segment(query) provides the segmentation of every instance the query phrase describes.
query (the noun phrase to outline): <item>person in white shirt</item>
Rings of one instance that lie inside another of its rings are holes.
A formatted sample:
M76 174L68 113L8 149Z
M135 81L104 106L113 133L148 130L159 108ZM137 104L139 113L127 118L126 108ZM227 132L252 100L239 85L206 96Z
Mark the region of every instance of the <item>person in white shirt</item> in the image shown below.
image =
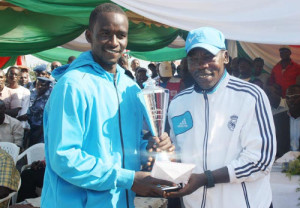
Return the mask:
M17 94L19 99L21 102L21 109L19 110L17 118L27 113L29 107L30 101L30 91L26 88L20 85L19 86L20 73L20 69L17 67L13 66L8 69L7 74L8 87L12 89L11 90L12 92ZM30 128L28 123L26 121L22 121L22 124L23 128L28 129Z
M213 208L241 208L245 207L266 208L272 207L272 196L270 182L270 171L275 157L276 147L275 130L270 105L267 97L261 88L253 84L234 77L227 73L224 65L228 63L229 57L226 48L224 35L216 29L208 27L203 27L189 32L186 42L188 69L195 81L195 85L182 91L174 97L169 106L168 117L171 128L170 135L175 144L177 153L183 163L196 164L195 169L189 180L180 191L167 193L167 197L183 197L183 201L186 208L208 207Z
M6 109L4 101L0 100L0 142L10 142L15 144L20 147L24 146L23 145L23 142L24 130L22 126L20 121L5 114L5 111Z

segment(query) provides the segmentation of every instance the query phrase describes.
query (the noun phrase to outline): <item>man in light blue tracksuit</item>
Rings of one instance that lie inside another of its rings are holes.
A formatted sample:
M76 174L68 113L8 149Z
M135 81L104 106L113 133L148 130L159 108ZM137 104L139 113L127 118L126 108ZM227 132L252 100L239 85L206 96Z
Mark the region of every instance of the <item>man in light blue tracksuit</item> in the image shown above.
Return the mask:
M168 182L152 178L149 173L139 171L141 162L141 150L146 150L147 143L141 139L144 109L137 95L140 90L136 83L124 74L124 70L116 64L127 44L128 20L123 10L113 4L102 4L93 11L90 17L89 28L86 32L86 38L91 44L92 50L81 54L72 64L57 68L52 75L58 81L53 90L45 109L44 120L46 167L41 203L41 207L70 207L75 208L80 207L101 207L106 208L115 207L119 208L128 207L134 207L133 200L135 192L141 195L154 196L162 196L164 192L155 185L160 184L172 185ZM159 138L155 138L160 149L174 151L169 136L164 134Z

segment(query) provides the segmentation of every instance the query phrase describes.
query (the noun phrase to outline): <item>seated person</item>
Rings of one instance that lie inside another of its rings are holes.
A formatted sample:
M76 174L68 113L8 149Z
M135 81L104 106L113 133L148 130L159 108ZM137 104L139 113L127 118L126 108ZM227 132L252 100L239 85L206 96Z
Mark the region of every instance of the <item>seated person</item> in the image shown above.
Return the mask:
M10 142L15 144L20 147L24 146L23 145L23 142L24 130L22 126L20 121L5 114L6 106L5 108L5 104L1 99L0 101L0 142Z
M286 102L288 107L288 111L282 112L274 116L274 121L276 130L277 146L277 157L281 157L284 154L289 151L299 151L299 145L300 133L299 129L300 125L300 85L291 85L286 92Z
M7 197L10 193L18 190L19 183L20 179L20 176L18 171L15 166L13 158L5 151L0 148L0 199ZM6 202L0 203L0 208L6 208L8 205L8 201L4 201Z
M36 192L36 188L42 188L43 186L43 180L46 166L45 161L36 161L31 164L31 165L29 169L24 169L26 170L22 171L21 176L22 183L19 192L18 190L18 195L17 202L21 202L29 198L35 198L39 196Z

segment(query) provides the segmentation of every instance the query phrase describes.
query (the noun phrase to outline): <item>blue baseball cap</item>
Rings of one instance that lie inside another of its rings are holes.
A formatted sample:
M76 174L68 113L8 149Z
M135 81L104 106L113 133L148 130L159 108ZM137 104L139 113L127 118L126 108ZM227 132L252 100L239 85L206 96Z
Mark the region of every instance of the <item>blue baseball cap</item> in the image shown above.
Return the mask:
M37 72L46 71L47 69L47 65L45 64L39 64L41 65L36 65L38 66L34 67L33 71Z
M187 37L185 47L187 54L194 48L203 48L215 55L221 50L226 50L225 42L225 38L222 32L214 28L208 27L200 27L202 28L195 29L190 31Z
M43 77L37 77L37 81L38 80L42 82L51 83L52 82L49 78Z

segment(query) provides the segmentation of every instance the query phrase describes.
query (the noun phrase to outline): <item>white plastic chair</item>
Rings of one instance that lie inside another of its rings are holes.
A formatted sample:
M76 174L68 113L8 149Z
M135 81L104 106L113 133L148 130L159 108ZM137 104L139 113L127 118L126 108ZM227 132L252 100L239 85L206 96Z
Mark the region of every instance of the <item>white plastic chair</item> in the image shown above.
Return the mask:
M40 160L40 161L44 160L45 156L44 143L39 143L30 147L22 153L19 155L17 160L19 160L25 156L26 154L27 160L27 164L29 165L36 161Z
M15 164L17 163L15 162L17 162L20 149L16 144L9 142L0 142L0 148L7 152L8 154L12 156L13 159Z

